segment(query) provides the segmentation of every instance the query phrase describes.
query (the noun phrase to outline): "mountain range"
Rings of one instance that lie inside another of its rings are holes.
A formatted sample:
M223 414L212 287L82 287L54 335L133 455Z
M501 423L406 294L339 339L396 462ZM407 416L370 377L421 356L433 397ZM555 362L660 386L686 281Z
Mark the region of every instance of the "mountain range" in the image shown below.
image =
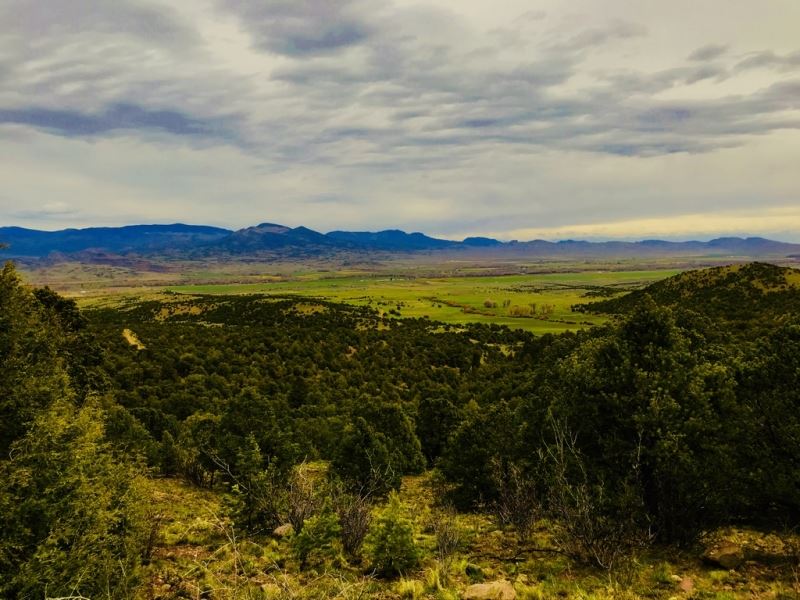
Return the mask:
M333 231L325 234L303 227L291 228L271 222L234 231L215 227L180 224L162 225L139 225L44 231L14 227L0 227L0 243L7 245L0 254L13 258L54 258L96 254L184 257L188 258L254 256L291 257L322 256L345 252L413 253L451 251L455 252L539 257L642 256L800 256L800 245L770 240L758 237L726 237L707 241L672 242L660 240L595 242L568 240L554 242L543 240L502 242L493 238L471 237L458 241L434 238L418 232L409 233L399 230L372 232Z

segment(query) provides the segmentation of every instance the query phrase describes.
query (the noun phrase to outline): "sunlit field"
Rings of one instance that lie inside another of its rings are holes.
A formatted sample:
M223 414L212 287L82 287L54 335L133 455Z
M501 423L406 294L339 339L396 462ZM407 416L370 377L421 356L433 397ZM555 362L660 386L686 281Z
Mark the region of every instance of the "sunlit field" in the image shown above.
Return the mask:
M257 284L187 285L168 287L169 291L188 294L254 294L281 295L294 294L374 307L381 312L394 317L426 318L452 324L472 322L495 323L538 333L557 333L603 323L606 317L572 312L573 305L619 292L627 291L676 274L678 270L653 270L649 271L557 273L553 274L434 278L393 277L385 275L325 277Z

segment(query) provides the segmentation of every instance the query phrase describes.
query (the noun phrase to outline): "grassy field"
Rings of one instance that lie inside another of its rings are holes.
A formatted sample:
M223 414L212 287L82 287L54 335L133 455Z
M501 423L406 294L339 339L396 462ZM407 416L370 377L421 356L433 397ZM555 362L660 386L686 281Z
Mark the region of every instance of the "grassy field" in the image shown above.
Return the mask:
M571 312L571 305L592 300L596 295L627 291L676 274L677 270L668 270L560 273L524 275L432 278L379 275L355 275L333 276L329 273L311 274L285 281L250 284L184 285L168 287L169 291L188 294L254 294L277 295L293 294L373 307L389 316L400 317L424 317L451 324L461 324L469 322L496 323L539 333L557 333L602 323L606 317Z

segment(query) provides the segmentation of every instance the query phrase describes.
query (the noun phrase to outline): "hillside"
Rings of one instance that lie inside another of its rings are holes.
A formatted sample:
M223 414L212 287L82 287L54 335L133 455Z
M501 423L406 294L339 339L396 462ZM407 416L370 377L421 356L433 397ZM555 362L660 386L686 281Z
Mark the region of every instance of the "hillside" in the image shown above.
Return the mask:
M588 304L576 306L575 310L611 314L627 314L640 305L645 296L649 296L657 305L686 309L726 321L748 321L778 318L782 315L800 313L800 270L759 262L748 263L685 272L619 297Z
M234 232L222 239L199 250L208 254L213 254L221 252L235 254L255 254L266 251L279 251L288 252L300 250L321 253L337 245L335 241L322 234L304 227L291 228L277 224L263 223L256 226L242 229Z

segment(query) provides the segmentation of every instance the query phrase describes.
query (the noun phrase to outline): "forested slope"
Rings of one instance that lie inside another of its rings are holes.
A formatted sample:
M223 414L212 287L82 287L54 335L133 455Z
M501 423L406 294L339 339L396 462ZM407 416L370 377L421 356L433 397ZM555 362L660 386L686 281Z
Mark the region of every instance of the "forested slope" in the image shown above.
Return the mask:
M564 435L575 439L572 468L587 474L586 485L603 486L611 499L623 487L637 506L608 506L626 516L640 510L641 524L665 541L688 540L706 527L733 520L796 513L799 497L794 466L798 449L795 406L797 324L786 319L744 343L723 322L660 306L645 296L622 323L574 335L538 338L496 327L473 326L464 331L447 330L425 320L384 321L371 310L305 300L250 297L201 297L134 305L127 310L94 312L91 317L106 348L105 368L120 404L146 426L155 446L168 433L187 452L201 435L213 435L193 450L198 457L213 453L219 462L187 467L199 483L212 483L220 462L235 466L237 450L251 434L264 455L285 466L306 458L331 460L342 476L362 484L376 473L367 458L382 457L394 478L380 483L381 488L397 487L399 476L437 465L452 485L451 497L463 508L496 499L500 493L492 465L511 463L537 481L545 494L549 476L538 472L543 458ZM136 350L118 335L123 326L133 329L148 349ZM753 277L738 278L741 296L751 293ZM741 275L765 269L757 265L732 271ZM708 276L693 274L682 278L703 282Z
M762 323L800 314L800 270L764 263L754 262L685 272L623 296L576 307L580 310L613 314L627 314L640 304L646 294L659 306L693 311L719 321L752 324Z
M0 596L6 598L35 598L69 596L79 592L90 597L127 598L137 582L138 568L147 557L147 539L150 530L146 480L137 456L110 445L105 430L107 411L116 407L111 398L101 398L93 374L99 374L100 355L75 305L46 290L32 291L24 287L10 264L0 274L0 471Z
M776 531L798 523L800 504L800 327L791 302L771 298L792 295L794 273L756 265L689 274L639 296L619 321L576 334L536 336L495 326L450 327L423 319L387 320L371 309L299 297L163 295L149 300L130 298L111 306L84 311L47 290L27 290L8 266L0 279L2 376L0 592L8 598L40 597L44 594L129 597L141 592L145 581L163 581L157 566L145 566L157 537L144 476L178 478L218 496L237 539L264 540L278 526L290 522L295 532L277 568L304 572L369 573L383 577L412 572L436 553L438 569L460 546L423 552L394 494L404 477L432 469L440 507L492 513L522 553L536 528L546 522L548 548L576 563L612 570L650 547L689 547L703 534L720 526L750 524ZM750 300L737 319L760 324L735 331L716 313L735 301L709 299L708 288ZM251 573L244 567L234 566L229 578ZM447 536L432 525L437 545ZM184 573L169 588L178 595ZM444 511L434 522L453 522Z

